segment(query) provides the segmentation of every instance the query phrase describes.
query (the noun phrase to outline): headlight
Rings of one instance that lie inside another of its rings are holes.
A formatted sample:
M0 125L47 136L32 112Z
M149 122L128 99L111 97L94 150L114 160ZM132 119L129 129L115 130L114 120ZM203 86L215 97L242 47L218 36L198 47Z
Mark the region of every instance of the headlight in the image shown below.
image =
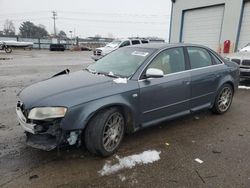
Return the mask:
M67 110L67 108L61 107L39 107L37 108L33 108L29 113L28 118L30 119L37 120L41 120L53 118L59 118L64 117Z

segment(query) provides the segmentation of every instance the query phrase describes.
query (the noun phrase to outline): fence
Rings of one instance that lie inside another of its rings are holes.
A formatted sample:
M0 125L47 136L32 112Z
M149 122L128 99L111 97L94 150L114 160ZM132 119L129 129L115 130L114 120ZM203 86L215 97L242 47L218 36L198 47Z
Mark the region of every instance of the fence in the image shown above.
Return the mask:
M30 38L24 38L20 37L16 36L18 37L0 37L0 41L9 41L28 42L32 42L33 44L33 48L36 49L49 49L50 45L51 44L55 42L51 39ZM73 39L75 40L69 39L60 39L62 40L58 40L58 43L64 44L66 49L70 49L74 47L76 44L80 44L80 47L86 47L92 49L103 46L108 42L110 41L93 41L81 39Z

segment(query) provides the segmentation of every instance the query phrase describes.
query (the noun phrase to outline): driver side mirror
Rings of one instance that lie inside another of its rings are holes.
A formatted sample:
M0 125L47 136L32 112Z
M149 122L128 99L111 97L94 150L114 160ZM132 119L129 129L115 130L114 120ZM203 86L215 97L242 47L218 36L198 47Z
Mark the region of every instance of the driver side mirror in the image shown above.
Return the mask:
M147 69L146 73L146 77L149 78L160 78L164 76L164 74L162 70L155 68L151 68Z

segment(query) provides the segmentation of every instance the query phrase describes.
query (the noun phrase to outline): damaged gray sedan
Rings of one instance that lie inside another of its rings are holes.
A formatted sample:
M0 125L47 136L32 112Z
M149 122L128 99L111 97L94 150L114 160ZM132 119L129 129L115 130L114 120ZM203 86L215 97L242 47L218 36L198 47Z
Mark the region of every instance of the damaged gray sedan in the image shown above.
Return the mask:
M187 44L147 44L118 49L91 65L86 69L71 73L66 70L50 78L23 89L18 95L19 99L16 109L18 119L27 136L27 144L33 147L45 150L50 150L68 145L80 145L84 143L90 152L102 156L108 156L114 153L120 145L125 133L130 133L155 124L206 109L210 109L217 114L223 114L229 109L239 81L239 69L237 64L227 61L211 50L202 46Z

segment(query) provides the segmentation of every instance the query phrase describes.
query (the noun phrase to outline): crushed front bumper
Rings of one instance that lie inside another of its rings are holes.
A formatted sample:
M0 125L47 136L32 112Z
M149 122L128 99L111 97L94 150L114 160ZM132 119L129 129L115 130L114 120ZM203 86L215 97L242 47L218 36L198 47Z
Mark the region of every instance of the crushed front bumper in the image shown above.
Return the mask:
M58 147L59 146L57 142L57 138L54 136L47 134L34 134L26 132L26 143L27 145L32 147L35 148L47 151L50 151Z
M42 123L32 122L28 121L24 114L23 113L21 108L17 106L16 109L17 117L19 122L21 126L24 130L26 134L26 141L27 145L28 145L35 148L44 150L49 151L54 149L57 147L62 145L65 141L66 135L59 127L60 120L57 120L49 122L40 122Z

